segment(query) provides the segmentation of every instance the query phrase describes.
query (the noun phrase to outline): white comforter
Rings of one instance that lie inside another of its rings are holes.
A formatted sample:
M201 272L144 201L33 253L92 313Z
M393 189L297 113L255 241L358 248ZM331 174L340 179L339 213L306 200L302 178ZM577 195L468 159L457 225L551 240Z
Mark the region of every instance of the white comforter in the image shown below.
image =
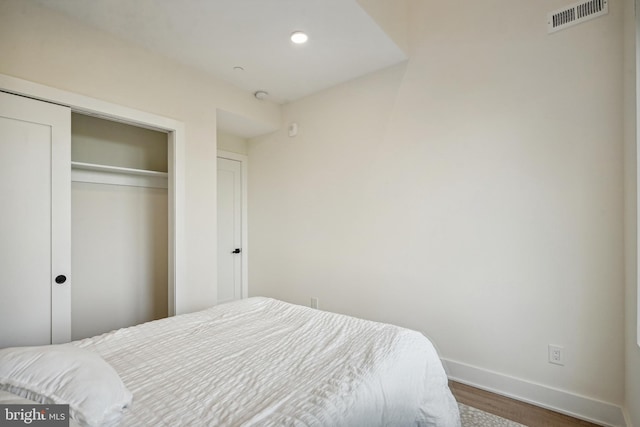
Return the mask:
M447 379L437 354L430 342L418 332L290 304L268 298L250 298L194 313L156 321L75 342L77 346L95 351L114 367L134 397L133 406L125 412L122 426L375 426L459 426L458 408L447 386Z

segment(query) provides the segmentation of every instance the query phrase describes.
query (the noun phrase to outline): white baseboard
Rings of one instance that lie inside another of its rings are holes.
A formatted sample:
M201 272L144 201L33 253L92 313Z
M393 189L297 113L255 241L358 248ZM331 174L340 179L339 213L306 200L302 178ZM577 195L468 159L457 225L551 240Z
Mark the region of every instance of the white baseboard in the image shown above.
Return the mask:
M625 417L627 427L634 427L634 426L631 420L631 417L628 411L628 408L623 408L624 419Z
M628 427L622 407L612 404L523 380L450 360L442 359L443 363L450 379L461 383L558 412L587 421L609 427Z

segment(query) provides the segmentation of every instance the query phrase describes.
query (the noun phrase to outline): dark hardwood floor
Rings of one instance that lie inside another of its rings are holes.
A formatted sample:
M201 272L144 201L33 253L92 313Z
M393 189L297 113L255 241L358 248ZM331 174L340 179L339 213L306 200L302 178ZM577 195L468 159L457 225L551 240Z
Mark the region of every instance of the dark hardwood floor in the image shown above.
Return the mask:
M450 388L457 401L464 404L525 425L529 427L569 427L573 426L588 427L597 427L597 425L592 423L577 419L552 411L482 390L456 382L450 381Z

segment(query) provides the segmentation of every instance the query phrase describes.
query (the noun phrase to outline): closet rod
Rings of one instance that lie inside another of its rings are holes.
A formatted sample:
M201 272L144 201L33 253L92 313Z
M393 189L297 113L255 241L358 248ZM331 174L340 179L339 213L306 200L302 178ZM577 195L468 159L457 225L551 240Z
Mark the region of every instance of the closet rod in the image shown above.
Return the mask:
M71 166L72 170L71 177L72 182L80 182L104 184L130 186L154 188L168 188L168 173L162 172L96 164L71 161Z

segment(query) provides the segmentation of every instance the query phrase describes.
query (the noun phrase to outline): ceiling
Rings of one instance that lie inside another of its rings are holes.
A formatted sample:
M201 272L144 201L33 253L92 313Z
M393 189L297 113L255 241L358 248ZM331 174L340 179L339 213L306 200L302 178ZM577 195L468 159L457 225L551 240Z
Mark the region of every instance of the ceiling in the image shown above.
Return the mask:
M147 49L187 65L197 68L250 92L267 91L266 100L280 104L295 100L353 78L396 64L406 59L406 55L358 4L355 0L34 0L45 7L56 10ZM290 33L300 29L309 35L309 41L304 45L295 45L289 40ZM243 71L233 69L241 66Z

